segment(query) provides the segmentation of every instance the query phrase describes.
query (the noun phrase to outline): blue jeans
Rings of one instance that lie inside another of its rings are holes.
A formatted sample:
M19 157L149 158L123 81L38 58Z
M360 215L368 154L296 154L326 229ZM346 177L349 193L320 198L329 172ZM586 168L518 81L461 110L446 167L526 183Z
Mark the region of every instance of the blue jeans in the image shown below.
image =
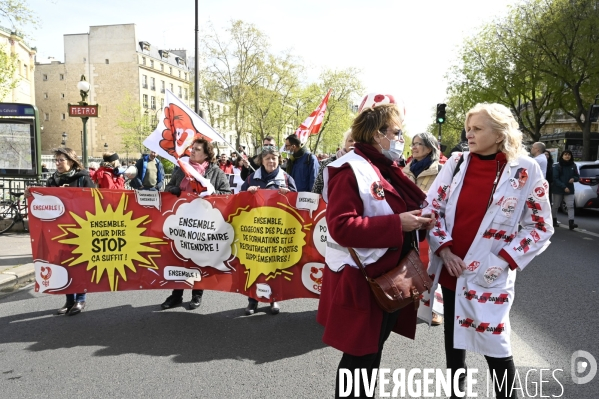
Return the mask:
M66 294L66 299L68 303L80 302L84 302L86 299L86 294L84 293L79 293L77 294Z

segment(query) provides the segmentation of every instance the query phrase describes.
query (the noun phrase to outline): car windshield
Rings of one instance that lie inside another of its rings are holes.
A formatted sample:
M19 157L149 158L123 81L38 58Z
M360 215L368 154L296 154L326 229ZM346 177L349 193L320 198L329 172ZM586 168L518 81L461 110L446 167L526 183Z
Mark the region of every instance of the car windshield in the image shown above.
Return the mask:
M579 173L581 178L594 178L598 176L599 176L599 165L584 165L580 167Z

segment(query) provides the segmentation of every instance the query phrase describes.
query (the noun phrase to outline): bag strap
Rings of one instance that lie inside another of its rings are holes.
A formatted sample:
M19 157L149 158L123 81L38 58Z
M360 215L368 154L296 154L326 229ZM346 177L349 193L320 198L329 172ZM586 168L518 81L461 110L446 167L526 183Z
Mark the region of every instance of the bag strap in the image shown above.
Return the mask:
M349 247L348 249L351 256L353 260L358 266L365 278L366 278L367 282L371 281L370 280L366 273L365 269L358 257L357 254L353 248Z
M371 280L367 275L364 267L359 259L358 255L357 254L353 248L349 247L348 250L352 259L356 264L357 265L368 282L372 281ZM412 239L412 248L417 252L415 253L419 254L419 251L418 246L416 241L416 231L413 231L411 235Z
M456 167L453 172L452 179L456 176L460 169L460 167L464 160L464 155L462 154L459 159L457 164Z

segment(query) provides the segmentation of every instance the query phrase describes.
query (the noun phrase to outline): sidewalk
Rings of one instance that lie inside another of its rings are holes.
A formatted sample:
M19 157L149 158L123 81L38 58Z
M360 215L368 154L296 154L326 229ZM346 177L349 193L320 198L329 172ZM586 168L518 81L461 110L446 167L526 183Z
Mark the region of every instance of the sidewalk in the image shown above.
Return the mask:
M34 281L34 270L31 247L30 238L29 234L14 230L14 228L8 232L0 235L0 293L5 292L9 292L27 283Z

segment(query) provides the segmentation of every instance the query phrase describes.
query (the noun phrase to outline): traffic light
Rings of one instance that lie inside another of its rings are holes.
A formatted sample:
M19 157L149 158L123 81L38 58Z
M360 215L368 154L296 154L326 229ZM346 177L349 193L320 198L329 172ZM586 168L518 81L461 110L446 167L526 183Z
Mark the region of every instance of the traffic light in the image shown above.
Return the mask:
M441 104L437 104L436 119L436 123L441 124L443 124L446 120L446 112L445 107L446 109L446 104L442 103Z
M590 109L589 116L590 122L597 122L599 119L599 104L593 104Z

